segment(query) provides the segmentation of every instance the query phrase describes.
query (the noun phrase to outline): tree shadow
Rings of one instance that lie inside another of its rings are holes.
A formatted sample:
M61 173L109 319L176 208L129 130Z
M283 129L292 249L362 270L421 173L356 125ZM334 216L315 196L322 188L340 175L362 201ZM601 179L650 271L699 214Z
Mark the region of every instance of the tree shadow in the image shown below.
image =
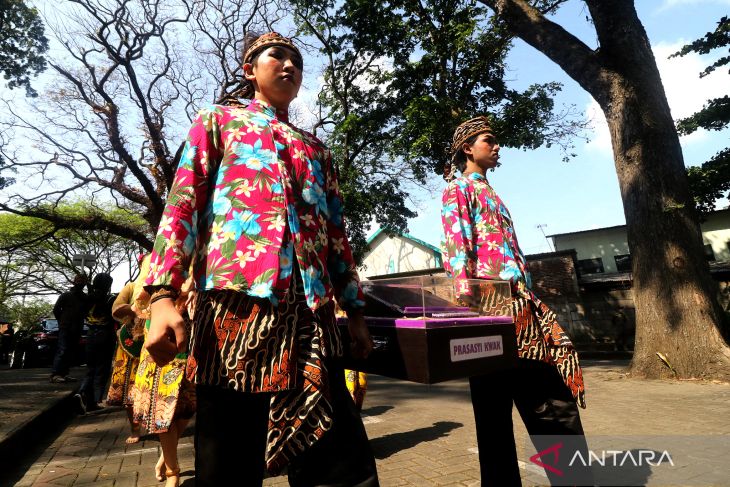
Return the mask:
M391 406L397 406L400 401L416 399L423 400L428 400L446 396L450 400L463 401L471 406L470 394L469 390L468 379L460 379L447 381L429 385L405 381L375 374L368 374L369 392L374 397L387 397L387 403Z
M400 451L409 449L420 443L430 441L447 436L450 431L465 426L461 423L446 421L434 422L430 427L419 428L411 431L399 433L393 433L370 440L370 444L376 459L382 460Z
M394 406L384 405L379 406L373 406L362 410L361 413L367 416L377 416L382 414L394 408Z

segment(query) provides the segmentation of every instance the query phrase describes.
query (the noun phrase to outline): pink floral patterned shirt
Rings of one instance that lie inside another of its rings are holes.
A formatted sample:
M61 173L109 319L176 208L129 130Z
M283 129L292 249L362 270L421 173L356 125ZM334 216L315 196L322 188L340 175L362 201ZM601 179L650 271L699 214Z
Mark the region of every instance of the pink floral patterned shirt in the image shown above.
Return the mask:
M200 290L229 289L269 299L276 303L283 297L298 264L309 308L316 309L337 297L342 308L348 310L364 307L364 302L342 215L342 202L330 151L315 137L290 125L286 116L260 100L251 100L247 106L213 106L200 111L189 132L154 244L147 286L170 286L178 290L186 278L192 258L196 288Z
M459 291L468 294L468 286L464 279L477 278L506 280L511 282L513 295L525 294L531 286L531 281L526 260L519 247L509 211L482 174L472 173L455 179L448 184L443 193L442 221L445 239L442 245L445 269L456 278Z

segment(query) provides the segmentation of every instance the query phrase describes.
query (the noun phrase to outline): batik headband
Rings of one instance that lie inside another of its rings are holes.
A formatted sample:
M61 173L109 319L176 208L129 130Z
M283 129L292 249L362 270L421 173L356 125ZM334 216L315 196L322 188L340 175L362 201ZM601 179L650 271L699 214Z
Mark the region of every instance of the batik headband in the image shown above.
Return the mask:
M451 148L450 150L452 159L454 159L463 145L469 138L482 133L493 133L488 117L483 116L479 116L466 121L459 125L456 129L453 136Z
M452 143L449 152L451 157L449 162L445 165L443 178L448 182L454 179L458 170L458 166L456 162L456 157L462 148L464 143L470 138L481 133L493 133L488 117L483 116L479 116L466 121L459 125L456 129L453 136Z
M296 47L291 39L283 36L276 32L270 32L260 36L260 37L256 39L246 51L243 58L243 63L246 64L251 62L257 52L265 48L273 46L280 46L288 48L292 50L302 59L301 53L297 47Z

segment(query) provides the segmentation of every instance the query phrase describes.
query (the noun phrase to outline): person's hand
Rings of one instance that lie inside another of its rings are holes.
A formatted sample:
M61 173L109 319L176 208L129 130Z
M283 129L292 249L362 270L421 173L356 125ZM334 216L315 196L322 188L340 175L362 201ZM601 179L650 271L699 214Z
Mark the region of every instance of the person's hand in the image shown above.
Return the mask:
M373 349L373 342L371 338L363 315L361 311L354 311L352 312L348 312L348 329L351 340L350 344L352 356L357 359L366 359Z
M180 313L176 308L172 299L160 299L151 305L151 320L145 346L152 358L158 366L163 366L172 361L177 354L185 351L186 343L186 334L184 322Z
M133 303L130 308L134 314L134 318L136 319L140 319L145 320L149 318L149 313L147 310L141 309L138 306L137 302Z

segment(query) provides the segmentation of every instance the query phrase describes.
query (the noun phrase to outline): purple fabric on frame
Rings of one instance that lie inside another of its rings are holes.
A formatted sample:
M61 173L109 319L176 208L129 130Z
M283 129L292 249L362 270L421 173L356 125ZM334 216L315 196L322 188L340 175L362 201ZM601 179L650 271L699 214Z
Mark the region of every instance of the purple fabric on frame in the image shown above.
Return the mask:
M411 319L380 317L366 317L365 320L367 325L382 326L394 326L397 328L436 328L452 326L469 326L494 324L513 323L512 316L479 316L477 317L455 318L448 318L436 319L432 318L422 319ZM347 318L337 318L338 325L343 325L347 324Z
M453 318L441 318L437 319L431 318L418 320L408 319L396 319L395 324L396 328L436 328L454 326L470 326L509 323L513 322L512 316L479 316L477 317ZM370 320L366 319L366 322Z
M424 307L408 306L403 308L405 313L423 313L442 312L451 311L455 312L464 311L469 311L469 307L454 307L442 306Z

